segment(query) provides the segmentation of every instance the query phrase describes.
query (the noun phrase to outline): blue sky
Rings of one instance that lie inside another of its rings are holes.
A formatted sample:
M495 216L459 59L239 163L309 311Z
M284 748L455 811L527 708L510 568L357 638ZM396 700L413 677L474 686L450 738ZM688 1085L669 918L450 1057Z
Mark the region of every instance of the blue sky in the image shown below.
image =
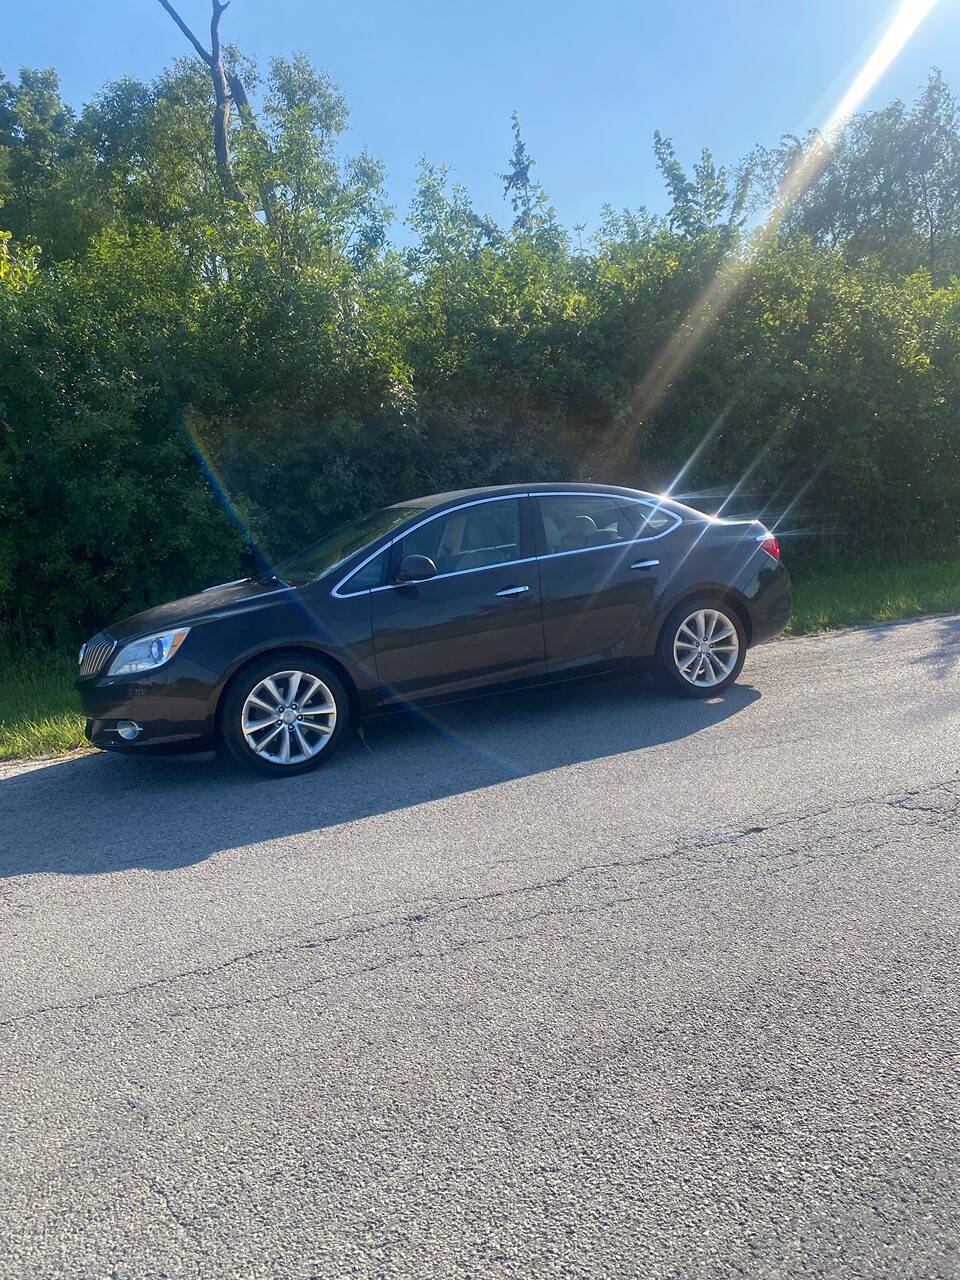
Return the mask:
M650 143L656 127L672 138L688 166L706 144L720 162L734 162L757 141L774 142L782 132L800 132L824 119L875 45L898 5L888 0L708 0L653 4L638 0L592 0L588 4L557 0L488 0L481 5L422 0L333 4L326 0L234 0L223 19L223 35L265 64L272 55L302 50L342 88L351 111L348 147L367 147L387 164L389 195L401 219L407 207L419 155L448 164L482 210L507 217L497 176L511 150L510 113L516 108L540 178L565 224L595 224L602 203L662 210L665 202ZM67 99L78 107L107 80L128 74L150 79L170 60L189 51L185 40L156 0L49 0L42 10L10 0L0 48L0 66L9 76L25 65L56 67ZM897 96L910 98L935 64L960 92L960 0L940 0L864 104L879 107ZM194 29L207 34L208 0L180 0L179 10Z

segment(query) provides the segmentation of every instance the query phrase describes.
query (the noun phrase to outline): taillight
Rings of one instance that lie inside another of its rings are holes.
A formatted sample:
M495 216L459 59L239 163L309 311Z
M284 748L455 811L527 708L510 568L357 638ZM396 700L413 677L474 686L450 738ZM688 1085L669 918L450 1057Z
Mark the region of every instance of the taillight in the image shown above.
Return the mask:
M776 560L780 562L781 556L781 552L777 538L772 533L767 533L758 539L760 548Z

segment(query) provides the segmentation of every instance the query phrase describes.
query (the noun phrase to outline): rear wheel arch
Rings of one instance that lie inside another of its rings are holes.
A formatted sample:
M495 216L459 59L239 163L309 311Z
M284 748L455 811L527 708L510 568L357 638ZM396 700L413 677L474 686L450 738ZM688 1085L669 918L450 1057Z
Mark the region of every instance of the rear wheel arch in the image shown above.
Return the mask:
M653 665L660 682L668 691L688 697L704 698L721 694L739 678L748 646L748 615L734 592L707 588L696 592L682 594L667 615L659 629ZM714 631L719 623L723 627L714 639Z
M688 605L695 601L708 598L736 611L740 622L743 627L748 648L752 641L753 626L749 608L743 596L733 588L717 585L705 584L685 591L670 603L664 610L658 622L656 636L656 645L658 646L665 626L672 613L681 606Z

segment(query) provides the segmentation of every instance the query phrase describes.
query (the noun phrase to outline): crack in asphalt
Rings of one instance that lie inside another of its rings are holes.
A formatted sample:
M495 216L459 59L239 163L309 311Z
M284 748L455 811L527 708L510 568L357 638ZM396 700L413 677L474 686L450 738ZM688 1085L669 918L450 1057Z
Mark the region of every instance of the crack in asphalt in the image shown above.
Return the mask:
M143 1183L156 1198L161 1201L165 1208L167 1216L183 1234L195 1245L199 1246L200 1242L196 1232L192 1226L185 1222L174 1208L164 1187L154 1178L138 1170L131 1170L133 1176Z
M753 837L792 825L800 827L816 819L852 809L864 809L876 806L919 817L910 827L929 826L922 814L950 821L960 813L960 779L947 779L926 788L864 797L794 813L777 815L763 824L754 824L732 832L710 832L690 841L677 840L671 847L639 857L581 864L556 877L506 889L458 897L447 902L436 896L418 900L416 906L437 905L437 911L414 910L354 929L295 942L280 941L229 958L218 964L189 968L121 988L95 993L84 1000L47 1005L0 1020L0 1029L57 1013L83 1013L102 1003L120 1000L194 978L210 978L243 964L317 950L336 944L342 945L389 930L404 929L412 943L418 926L458 916L489 903L518 900L568 887L573 881L598 873L635 869L684 858L703 868L720 865L716 859L695 859L698 852L738 844ZM350 971L339 970L283 990L247 1000L190 1007L190 1012L202 1013L263 1004L292 998L331 981L356 977L426 958L427 952L420 950L390 957ZM816 836L806 847L786 850L775 855L779 865L758 869L752 879L773 876L794 868L801 855L816 851L836 838L835 830ZM640 899L642 895L623 895L595 905L580 905L575 913L599 913ZM298 929L291 937L318 926L384 914L389 906L344 916L325 919ZM522 923L575 912L572 908L536 912L523 918ZM861 853L876 852L896 838L898 827L885 839L857 851ZM482 940L430 954L433 959L453 954L473 945L485 945ZM952 802L947 806L925 803L937 794Z

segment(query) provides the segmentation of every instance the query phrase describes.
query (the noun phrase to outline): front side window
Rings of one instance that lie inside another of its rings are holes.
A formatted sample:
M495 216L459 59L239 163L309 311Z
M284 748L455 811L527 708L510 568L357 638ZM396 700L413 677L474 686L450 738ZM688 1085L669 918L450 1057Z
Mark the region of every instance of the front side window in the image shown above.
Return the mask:
M386 576L386 568L390 550L389 545L369 562L353 574L343 585L342 594L363 592L384 585Z
M291 586L303 586L332 570L371 543L417 514L420 508L412 507L390 507L372 513L335 530L307 548L277 565L273 571L279 579Z
M518 499L505 499L468 506L432 520L403 537L402 556L414 554L428 557L436 564L438 574L456 573L514 561L520 559L520 505Z
M672 513L652 502L638 502L597 494L566 494L540 497L536 499L542 519L547 555L607 546L652 537L674 526L678 520Z

